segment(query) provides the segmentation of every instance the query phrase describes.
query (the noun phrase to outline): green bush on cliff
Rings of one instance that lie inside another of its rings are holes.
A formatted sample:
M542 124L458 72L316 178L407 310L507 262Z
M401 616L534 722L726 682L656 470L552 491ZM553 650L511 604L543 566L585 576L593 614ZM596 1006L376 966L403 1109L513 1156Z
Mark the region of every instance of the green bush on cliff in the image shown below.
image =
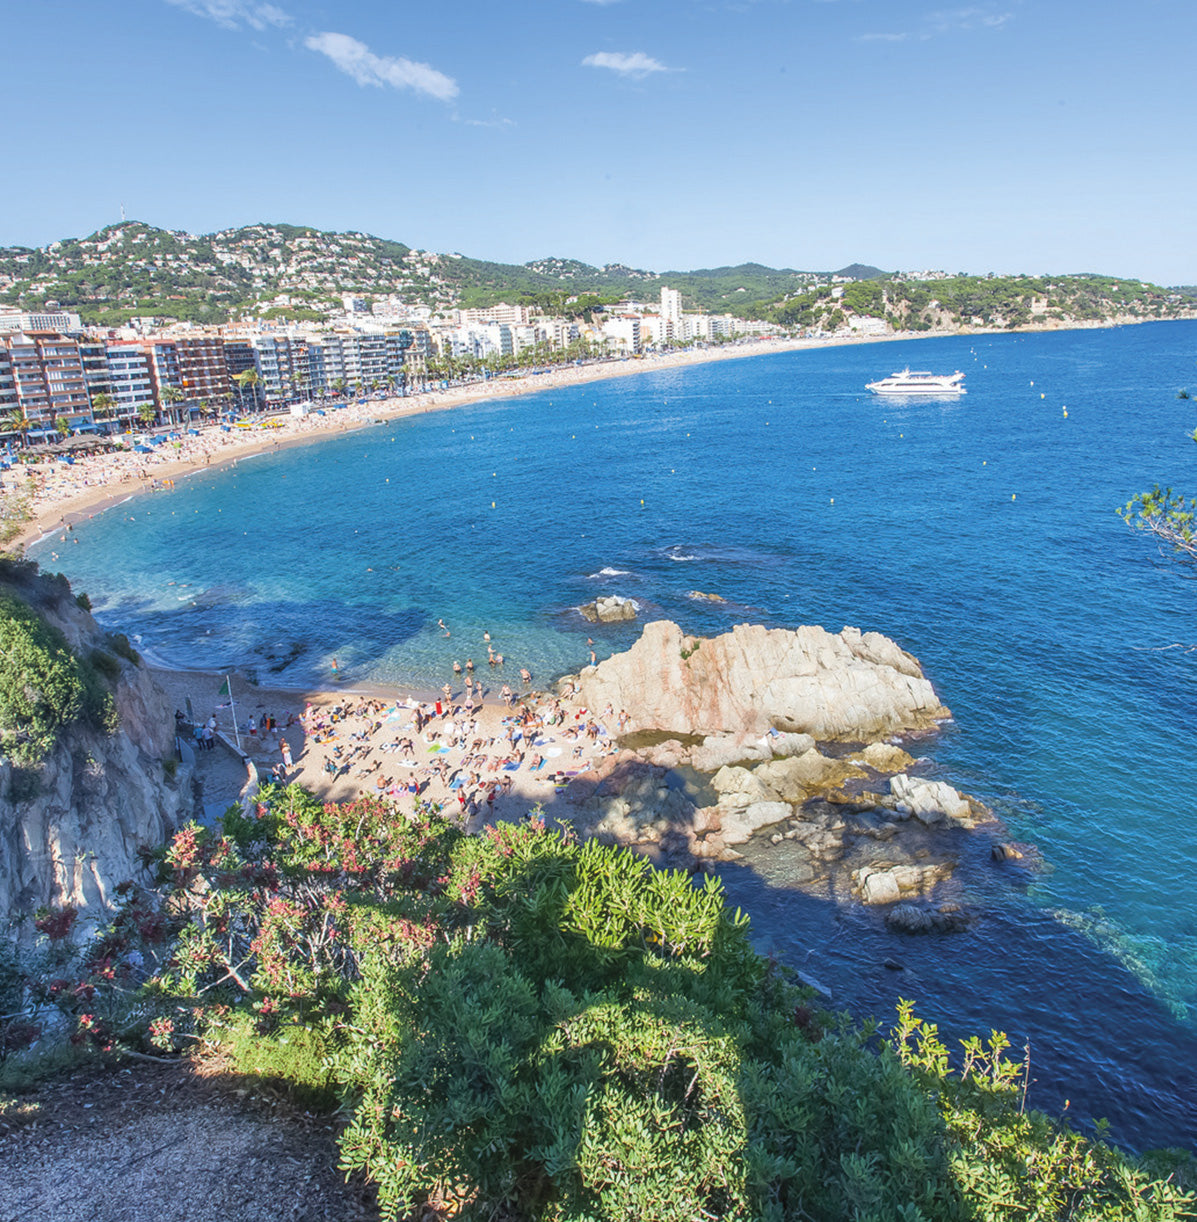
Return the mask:
M108 731L115 727L115 714L112 699L92 666L75 658L61 632L46 622L24 602L9 594L0 593L0 711L0 751L22 765L38 764L53 747L62 728L84 717Z
M903 1005L893 1038L813 1011L805 994L749 949L744 918L727 910L719 884L653 869L635 855L553 834L536 818L468 837L427 808L408 815L375 798L325 805L296 787L265 786L253 815L230 811L219 834L185 827L165 854L169 910L187 914L168 965L151 987L163 1008L154 1036L166 1048L196 1033L223 1044L243 1071L291 1079L306 1091L339 1090L352 1119L342 1138L342 1166L363 1171L378 1184L384 1217L400 1220L429 1204L463 1218L684 1222L695 1218L899 1222L1197 1218L1192 1197L1100 1142L1091 1141L1022 1106L1021 1067L1003 1060L1004 1039L968 1043L955 1071L935 1032Z

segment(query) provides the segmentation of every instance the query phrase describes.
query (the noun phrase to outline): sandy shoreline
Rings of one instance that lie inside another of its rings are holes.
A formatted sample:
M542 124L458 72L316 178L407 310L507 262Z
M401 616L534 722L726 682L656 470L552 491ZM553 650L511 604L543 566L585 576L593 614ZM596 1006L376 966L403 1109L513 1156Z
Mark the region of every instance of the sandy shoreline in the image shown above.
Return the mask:
M56 464L46 474L36 468L8 473L2 485L6 493L32 490L32 516L13 545L22 550L67 524L87 518L156 487L204 471L216 470L255 454L308 444L383 422L469 405L654 371L805 349L943 336L930 332L823 339L766 340L556 368L545 374L503 378L346 407L323 416L283 417L281 426L224 432L213 425L201 430L198 437L185 436L173 454L116 453L76 459L74 465Z
M550 814L560 809L574 780L592 778L607 757L616 755L617 711L594 711L519 681L517 675L479 677L480 703L468 699L462 678L453 684L449 698L438 692L421 695L403 687L344 690L255 687L234 673L231 699L222 691L223 673L149 668L172 708L184 715L180 736L195 745L193 727L215 717L217 737L212 749L195 748L199 803L209 819L237 801L249 773L234 743L266 782L277 769L280 779L300 784L324 801L348 801L371 793L410 809L417 799L432 803L471 831L494 819L520 819L538 805ZM428 716L418 726L413 715L419 706ZM510 704L504 698L504 686L512 693ZM291 762L282 754L285 742Z

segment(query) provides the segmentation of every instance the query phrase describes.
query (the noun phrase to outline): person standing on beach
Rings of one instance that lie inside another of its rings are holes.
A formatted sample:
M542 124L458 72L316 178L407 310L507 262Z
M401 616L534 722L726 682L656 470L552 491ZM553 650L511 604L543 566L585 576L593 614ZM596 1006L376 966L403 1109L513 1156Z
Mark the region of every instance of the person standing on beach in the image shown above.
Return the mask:
M284 767L288 773L292 770L293 760L290 745L286 738L282 737L280 740L280 751L282 758Z

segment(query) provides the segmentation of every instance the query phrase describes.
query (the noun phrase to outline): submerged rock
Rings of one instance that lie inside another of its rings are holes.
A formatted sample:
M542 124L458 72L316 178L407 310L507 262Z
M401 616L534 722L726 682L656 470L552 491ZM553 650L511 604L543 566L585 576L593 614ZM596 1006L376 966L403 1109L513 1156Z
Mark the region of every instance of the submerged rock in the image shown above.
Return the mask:
M975 917L953 903L946 903L940 906L924 905L904 902L896 905L885 915L886 926L893 931L908 934L944 934L962 932L973 924Z

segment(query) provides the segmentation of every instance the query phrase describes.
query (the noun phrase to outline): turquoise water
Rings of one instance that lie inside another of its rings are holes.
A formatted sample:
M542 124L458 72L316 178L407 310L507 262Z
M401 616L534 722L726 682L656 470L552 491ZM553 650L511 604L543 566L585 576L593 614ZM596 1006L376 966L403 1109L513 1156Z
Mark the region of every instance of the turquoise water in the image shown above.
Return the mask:
M929 749L937 774L995 806L1018 839L1039 845L1045 868L1034 876L974 864L968 898L986 913L973 932L939 940L889 936L874 913L830 908L788 887L784 862L768 855L724 873L732 897L751 911L762 946L807 970L856 1011L883 1014L904 994L953 1035L999 1026L1031 1046L1032 1100L1078 1119L1109 1116L1117 1136L1134 1145L1197 1141L1197 830L1197 781L1189 764L1196 718L1197 654L1166 646L1197 644L1194 588L1116 517L1115 507L1155 481L1189 485L1194 408L1175 392L1196 382L1197 322L1083 332L942 339L794 353L664 371L425 416L250 460L119 507L33 549L45 568L65 571L106 621L138 636L149 653L178 665L240 664L277 683L327 683L333 657L348 678L440 686L453 659L484 658L483 629L507 658L544 679L584 664L591 635L601 656L627 647L637 628L586 626L573 608L600 593L623 594L697 632L714 633L742 620L882 630L918 656L957 721ZM904 366L967 372L968 395L958 401L884 402L862 391L864 383ZM720 593L727 604L695 603L689 590Z

